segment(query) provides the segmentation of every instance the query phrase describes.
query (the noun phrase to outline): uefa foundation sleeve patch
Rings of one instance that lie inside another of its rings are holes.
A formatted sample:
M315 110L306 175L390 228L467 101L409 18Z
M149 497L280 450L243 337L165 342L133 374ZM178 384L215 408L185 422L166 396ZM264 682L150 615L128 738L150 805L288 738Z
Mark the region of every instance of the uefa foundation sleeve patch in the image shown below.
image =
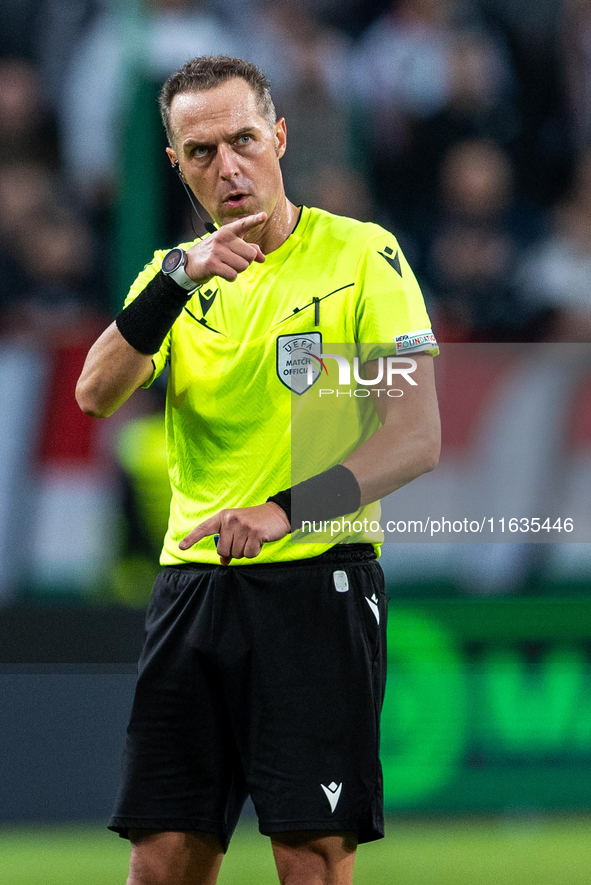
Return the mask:
M396 354L404 354L408 353L433 350L438 348L436 339L431 329L427 329L400 335L395 337L395 344Z

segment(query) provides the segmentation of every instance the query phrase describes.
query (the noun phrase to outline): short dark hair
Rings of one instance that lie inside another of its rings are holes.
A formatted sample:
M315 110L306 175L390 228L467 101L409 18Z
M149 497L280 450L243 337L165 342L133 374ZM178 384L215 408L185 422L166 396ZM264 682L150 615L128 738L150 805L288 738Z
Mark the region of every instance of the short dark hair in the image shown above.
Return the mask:
M272 128L276 120L276 113L270 92L270 84L264 73L254 64L246 60L225 56L200 56L187 61L182 68L170 76L164 84L159 96L159 105L163 123L171 146L173 142L173 134L170 119L170 109L174 96L180 93L203 91L213 88L233 78L241 78L249 84L255 93L260 113Z

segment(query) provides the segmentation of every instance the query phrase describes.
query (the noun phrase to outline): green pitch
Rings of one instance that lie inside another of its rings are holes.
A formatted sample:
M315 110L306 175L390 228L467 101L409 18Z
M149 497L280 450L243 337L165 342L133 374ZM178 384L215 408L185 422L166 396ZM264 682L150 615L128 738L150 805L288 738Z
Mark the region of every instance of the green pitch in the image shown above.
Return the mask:
M588 885L591 878L591 822L587 819L541 819L525 821L513 820L488 822L478 821L415 823L390 822L386 839L376 844L359 848L354 885L513 885ZM9 885L125 885L129 845L101 828L75 827L21 828L4 827L0 832L0 879ZM223 865L219 885L277 885L268 839L259 835L251 823L244 822L237 832Z

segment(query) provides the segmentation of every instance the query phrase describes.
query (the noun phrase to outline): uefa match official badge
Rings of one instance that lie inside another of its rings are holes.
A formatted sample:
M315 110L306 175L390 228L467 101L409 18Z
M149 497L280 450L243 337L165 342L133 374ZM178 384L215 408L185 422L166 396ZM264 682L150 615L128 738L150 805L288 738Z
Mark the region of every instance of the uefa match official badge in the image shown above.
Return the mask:
M322 336L320 331L300 334L284 335L277 337L277 360L276 365L278 378L283 384L295 393L300 396L316 382L324 368L321 356L322 352Z

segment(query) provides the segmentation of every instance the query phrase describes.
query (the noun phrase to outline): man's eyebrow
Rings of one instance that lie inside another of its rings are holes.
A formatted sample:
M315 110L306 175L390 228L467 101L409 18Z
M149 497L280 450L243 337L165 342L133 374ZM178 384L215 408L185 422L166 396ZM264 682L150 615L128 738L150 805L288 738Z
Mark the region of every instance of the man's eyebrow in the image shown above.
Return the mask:
M185 149L189 149L197 147L203 148L207 148L215 146L214 143L208 143L208 142L193 138L189 138L183 142L183 146ZM224 135L223 140L228 141L232 141L237 139L246 134L250 134L254 131L254 127L250 126L246 126L235 132Z

